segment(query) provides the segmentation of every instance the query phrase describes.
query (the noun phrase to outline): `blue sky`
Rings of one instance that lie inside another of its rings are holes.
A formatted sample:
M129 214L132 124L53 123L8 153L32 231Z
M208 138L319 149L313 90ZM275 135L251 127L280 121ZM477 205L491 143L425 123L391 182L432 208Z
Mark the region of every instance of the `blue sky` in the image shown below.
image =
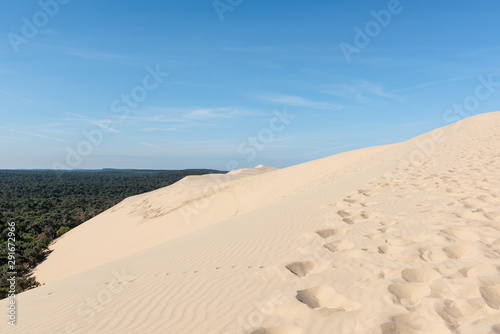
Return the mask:
M500 5L497 1L313 1L220 0L214 5L213 0L153 1L41 0L3 2L0 16L0 168L144 168L159 169L200 168L233 169L261 164L284 167L357 148L403 141L451 122L447 110L470 100L482 80L500 82L498 12ZM491 84L488 96L469 108L467 115L499 110L500 86ZM340 45L356 48L347 57ZM150 71L163 73L156 82ZM280 120L276 113L286 113L288 118ZM127 103L121 98L127 95L133 99ZM94 134L93 143L84 133Z

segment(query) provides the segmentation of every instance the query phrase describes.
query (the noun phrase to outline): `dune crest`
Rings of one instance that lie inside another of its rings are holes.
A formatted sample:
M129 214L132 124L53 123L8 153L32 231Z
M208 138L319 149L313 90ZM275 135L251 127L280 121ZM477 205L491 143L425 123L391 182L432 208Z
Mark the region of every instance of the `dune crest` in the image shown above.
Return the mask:
M189 177L169 187L127 199L115 207L72 231L54 245L54 251L35 273L46 284L17 296L22 316L16 329L7 328L4 332L35 333L157 333L194 334L399 333L500 333L500 111L471 117L398 144L366 148L278 170L262 167L232 172L225 176Z

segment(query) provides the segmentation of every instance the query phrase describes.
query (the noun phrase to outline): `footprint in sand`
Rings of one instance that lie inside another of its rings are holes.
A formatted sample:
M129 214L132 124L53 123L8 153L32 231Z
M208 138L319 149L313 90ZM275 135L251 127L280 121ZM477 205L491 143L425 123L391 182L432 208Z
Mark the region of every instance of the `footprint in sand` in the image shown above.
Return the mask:
M404 247L409 246L415 244L415 242L401 237L396 237L398 238L391 238L386 240L386 243L392 246L400 246Z
M479 288L482 298L484 299L488 306L494 309L499 310L500 308L500 285L496 286L484 286Z
M324 270L328 267L329 263L330 262L318 260L309 261L295 262L286 265L286 268L291 272L297 276L302 277L312 273L316 273L320 272Z
M395 254L400 252L404 250L405 248L405 247L389 245L390 244L386 244L378 247L378 252L381 254Z
M377 193L371 189L360 189L359 188L358 193L363 195L367 197L370 197L376 195Z
M440 283L435 283L435 282L429 285L432 291L429 297L434 298L454 300L467 299L477 299L479 296L479 292L477 286L471 285L453 285L448 282Z
M395 224L393 221L382 221L379 223L383 226L388 227L386 226L391 226Z
M456 259L468 258L473 257L476 253L477 255L477 248L472 244L453 244L444 248L443 247L444 252L448 255L449 258Z
M369 219L373 217L377 216L378 213L373 211L361 211L360 214L361 218L364 219Z
M408 282L417 283L427 283L443 276L432 268L419 268L417 269L406 269L401 272L402 278Z
M393 316L390 321L381 325L382 334L424 334L422 333L431 334L447 334L451 332L441 318L436 313L428 311L430 312L412 312L400 314Z
M495 324L497 325L492 326L491 330L493 330L488 334L500 334L500 324Z
M337 215L338 215L343 218L345 218L351 216L352 214L344 210L339 210L338 212L337 210Z
M479 240L479 239L478 235L473 232L469 229L455 227L457 228L449 228L441 230L441 233L449 240L455 241L458 240L473 242Z
M343 222L344 222L349 225L353 225L357 223L359 219L356 219L355 217L352 217L348 218L343 218Z
M395 231L396 231L396 229L392 227L383 227L385 228L381 228L377 230L380 231L382 233L391 233Z
M431 293L431 289L427 286L407 284L392 284L388 286L388 291L398 298L398 300L401 305L406 307L410 306L414 306L419 303L422 298L427 297Z
M348 228L339 228L335 229L324 229L316 231L317 234L323 238L328 238L335 235L342 234L349 230Z
M361 206L367 208L365 207L369 207L374 206L378 204L377 202L360 202L360 204Z
M444 261L448 259L448 257L445 252L443 252L442 248L438 247L424 247L418 249L420 256L421 259L427 262L440 262Z
M400 238L390 238L385 241L385 244L378 247L378 252L382 254L393 254L398 253L402 251L408 246L414 244L412 241ZM384 227L383 229L379 229L379 231L387 230Z
M384 278L385 278L385 273L381 272L380 273L370 276L363 280L366 282L375 282L380 280Z
M486 203L476 198L468 198L464 199L461 199L460 202L463 203L464 207L470 209L475 209L483 207Z
M349 198L345 198L344 200L343 198L343 201L349 203L349 204L353 204L357 202L357 200Z
M455 301L449 300L445 300L445 306L440 310L438 310L438 314L447 322L457 324L460 319L465 317L469 317L473 316L478 313L482 314L486 313L486 306L483 300L477 299L471 299L469 300L461 300Z
M355 245L355 244L347 240L338 240L340 241L336 241L325 244L324 247L331 251L331 252L335 252L349 249L353 248Z
M372 234L367 234L363 236L367 238L370 239L375 239L381 236L383 234L381 233L370 233Z
M489 203L493 203L499 200L498 199L498 198L492 194L492 196L482 195L481 195L476 198L484 202Z
M354 218L352 213L344 210L339 210L338 212L337 210L337 215L341 217L344 222L350 225L352 225L356 223L359 218L357 220L355 217Z
M358 223L359 221L368 219L372 217L374 217L378 214L376 212L368 211L360 211L356 214L343 210L339 210L336 214L343 218L342 220L346 223L350 225L352 225Z
M450 276L451 279L456 278L473 278L481 276L487 276L487 275L500 278L500 276L498 276L498 271L496 267L492 265L480 265L478 266L466 267L461 269L456 273Z
M490 212L485 212L483 213L484 217L485 217L490 220L494 221L498 221L498 219L500 216L500 211L492 211Z
M456 216L462 219L471 219L480 220L484 218L485 217L484 214L483 214L477 210L474 210L470 211L463 211L455 213Z
M353 311L358 309L362 306L360 304L354 301L349 300L344 296L336 292L331 286L321 285L316 287L304 290L298 290L296 299L313 309L320 308L327 308L336 310L341 311Z
M251 332L248 334L302 334L303 330L297 327L293 326L280 326L282 327L265 328L261 328Z

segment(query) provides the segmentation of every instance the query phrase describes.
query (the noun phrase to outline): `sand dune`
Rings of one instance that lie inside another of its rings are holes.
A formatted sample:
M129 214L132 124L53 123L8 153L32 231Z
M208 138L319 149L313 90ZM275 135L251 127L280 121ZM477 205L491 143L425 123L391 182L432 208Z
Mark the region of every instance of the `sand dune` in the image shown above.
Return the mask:
M36 276L47 284L18 296L19 319L17 328L0 327L0 332L39 333L218 333L224 334L395 333L500 333L500 112L475 116L398 144L362 149L279 170L263 167L233 172L226 176L189 177L169 187L130 198L65 235L53 247L54 251L36 271Z

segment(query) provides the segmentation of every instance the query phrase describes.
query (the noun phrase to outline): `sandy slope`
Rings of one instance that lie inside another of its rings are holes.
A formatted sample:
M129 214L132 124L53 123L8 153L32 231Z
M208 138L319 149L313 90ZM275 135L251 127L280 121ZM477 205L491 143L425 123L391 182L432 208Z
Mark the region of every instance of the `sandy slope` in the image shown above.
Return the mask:
M170 187L128 199L113 209L69 233L54 246L54 252L36 273L47 284L18 296L19 316L17 333L225 333L280 334L317 333L500 333L500 111L473 117L402 143L353 151L284 169L264 172L250 171L235 173L216 187L204 187L206 178L190 178ZM0 332L14 332L5 325L0 325Z

